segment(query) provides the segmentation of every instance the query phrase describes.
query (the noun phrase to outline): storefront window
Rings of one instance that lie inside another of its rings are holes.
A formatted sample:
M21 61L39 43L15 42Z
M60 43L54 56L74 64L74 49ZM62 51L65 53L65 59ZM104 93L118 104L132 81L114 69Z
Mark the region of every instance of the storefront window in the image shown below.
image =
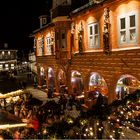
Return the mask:
M59 71L58 77L59 83L60 85L64 85L65 83L65 74L63 70L61 68Z
M138 79L130 75L122 75L118 81L117 83L116 90L117 99L121 100L121 99L125 98L126 95L133 93L138 89L140 89L140 81L136 80Z
M92 72L90 76L89 83L89 91L97 91L101 93L103 95L107 95L108 90L107 85L103 77L100 77L102 76L95 72Z
M79 95L82 94L82 93L84 89L83 80L80 73L77 71L72 71L71 78L72 89L72 93L75 95Z

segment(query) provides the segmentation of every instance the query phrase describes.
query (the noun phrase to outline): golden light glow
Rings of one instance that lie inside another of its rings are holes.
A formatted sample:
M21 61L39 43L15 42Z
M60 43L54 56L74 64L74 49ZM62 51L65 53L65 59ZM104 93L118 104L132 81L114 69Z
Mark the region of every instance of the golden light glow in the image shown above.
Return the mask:
M27 123L21 123L19 124L10 124L0 125L0 129L15 128L16 127L26 127L27 125Z
M129 129L128 125L126 128Z
M92 127L90 127L90 130L92 130Z
M18 91L14 91L6 94L0 94L0 99L7 98L20 95L24 93L24 91L22 90L16 90Z
M93 136L93 132L90 132L90 135Z
M83 135L86 137L86 134Z
M121 120L117 119L117 123L118 122Z
M122 114L123 114L123 111L119 112Z

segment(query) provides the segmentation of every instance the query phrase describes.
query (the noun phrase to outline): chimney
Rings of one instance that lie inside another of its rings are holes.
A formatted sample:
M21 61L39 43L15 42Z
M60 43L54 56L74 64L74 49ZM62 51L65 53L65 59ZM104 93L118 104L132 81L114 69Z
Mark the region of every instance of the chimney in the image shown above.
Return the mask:
M47 24L47 15L42 15L39 17L40 21L40 28L41 28L45 25Z

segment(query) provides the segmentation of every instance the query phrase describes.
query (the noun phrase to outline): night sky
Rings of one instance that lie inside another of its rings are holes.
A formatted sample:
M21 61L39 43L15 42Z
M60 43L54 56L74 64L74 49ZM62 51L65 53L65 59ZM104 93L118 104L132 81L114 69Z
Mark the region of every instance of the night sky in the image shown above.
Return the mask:
M38 17L43 14L49 14L49 10L51 6L51 0L18 0L20 1L14 0L4 0L2 1L4 2L0 1L0 41L3 42L7 42L8 44L8 48L13 49L18 49L20 54L22 52L24 52L26 54L31 50L33 50L33 38L30 38L29 36L33 31L34 30L39 28L39 19Z

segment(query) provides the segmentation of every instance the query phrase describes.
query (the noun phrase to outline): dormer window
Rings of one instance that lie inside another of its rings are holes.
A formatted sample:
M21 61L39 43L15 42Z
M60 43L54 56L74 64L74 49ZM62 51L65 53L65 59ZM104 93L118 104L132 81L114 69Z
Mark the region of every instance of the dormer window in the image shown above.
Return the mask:
M42 23L43 25L47 23L47 19L46 18L42 18Z
M42 28L45 24L46 26L47 20L47 16L45 15L43 15L39 17L40 21L40 28Z

